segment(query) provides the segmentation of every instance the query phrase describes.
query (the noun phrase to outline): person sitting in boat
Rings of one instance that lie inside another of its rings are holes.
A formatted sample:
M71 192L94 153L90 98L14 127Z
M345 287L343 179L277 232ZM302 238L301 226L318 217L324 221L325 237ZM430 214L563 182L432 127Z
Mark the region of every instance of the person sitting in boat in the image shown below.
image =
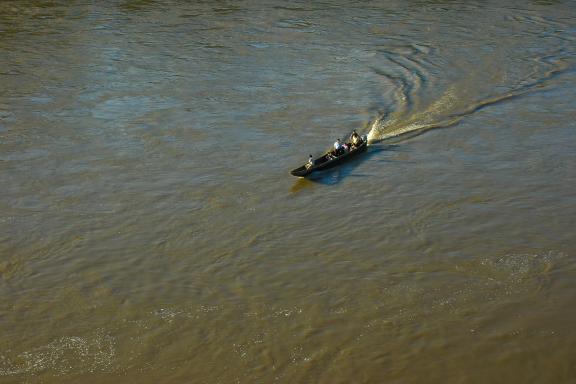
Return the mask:
M309 158L306 164L306 168L310 168L314 166L314 162L315 163L312 155L310 153Z
M349 152L351 147L350 148L350 144L346 143L345 142L342 146L344 154L345 153Z
M350 138L352 145L356 147L360 145L362 141L362 139L354 129L350 137Z
M335 143L334 144L334 150L333 152L335 156L339 156L342 152L342 145L340 139L337 139Z

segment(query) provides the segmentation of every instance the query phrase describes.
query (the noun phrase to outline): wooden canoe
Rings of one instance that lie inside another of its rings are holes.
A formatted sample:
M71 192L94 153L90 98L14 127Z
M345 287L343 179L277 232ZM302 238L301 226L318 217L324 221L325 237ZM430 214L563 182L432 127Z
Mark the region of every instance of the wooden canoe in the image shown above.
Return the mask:
M367 147L367 140L364 139L360 145L355 148L336 157L330 159L330 153L327 153L320 157L314 160L314 165L310 166L304 165L292 170L291 175L299 177L303 177L307 176L316 171L327 169L341 164L360 153L366 151Z

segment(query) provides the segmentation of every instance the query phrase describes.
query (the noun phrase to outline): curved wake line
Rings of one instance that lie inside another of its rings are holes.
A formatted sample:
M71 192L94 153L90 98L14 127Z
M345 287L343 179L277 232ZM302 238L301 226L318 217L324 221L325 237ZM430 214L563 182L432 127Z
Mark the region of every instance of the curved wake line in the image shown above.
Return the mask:
M371 124L368 134L368 142L372 144L399 137L405 138L417 136L429 130L454 126L466 117L486 107L509 101L544 88L548 86L550 81L568 70L569 66L560 59L554 62L555 67L547 72L540 78L532 82L520 86L510 92L482 100L460 111L448 114L443 118L436 120L430 121L430 117L441 116L449 111L457 99L454 88L450 88L446 93L426 110L415 114L407 119L402 118L408 113L409 105L400 102L401 108L387 121L388 114L383 114ZM544 57L541 61L548 61L549 57Z

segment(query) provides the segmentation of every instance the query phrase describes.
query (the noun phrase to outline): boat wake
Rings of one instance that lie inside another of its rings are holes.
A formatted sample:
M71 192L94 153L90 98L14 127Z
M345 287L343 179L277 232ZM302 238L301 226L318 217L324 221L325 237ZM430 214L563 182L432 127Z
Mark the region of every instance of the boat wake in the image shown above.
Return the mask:
M409 66L397 59L388 59L389 63L397 66L394 70L402 76L388 73L382 70L373 70L379 75L384 77L394 87L393 106L387 111L379 111L379 116L370 123L368 129L368 140L370 144L386 141L403 140L423 133L432 129L452 127L463 119L486 107L505 102L536 91L548 88L554 84L553 80L572 67L563 59L561 51L539 58L534 58L531 62L537 69L512 86L494 85L494 88L506 88L504 92L494 95L489 90L484 92L480 89L475 90L481 97L469 95L472 91L470 84L484 84L481 71L475 71L476 77L471 80L472 75L444 87L444 91L432 101L426 105L422 101L426 96L431 81L423 65L416 65L416 60L412 60ZM507 73L500 73L499 77L506 78ZM502 68L497 71L502 72Z

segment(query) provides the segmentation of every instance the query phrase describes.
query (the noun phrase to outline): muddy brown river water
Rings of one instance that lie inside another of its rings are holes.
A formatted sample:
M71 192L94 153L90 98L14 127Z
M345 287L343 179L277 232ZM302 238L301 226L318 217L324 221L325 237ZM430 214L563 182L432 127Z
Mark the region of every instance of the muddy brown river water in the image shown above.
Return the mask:
M278 1L12 0L0 4L0 383L576 383L576 198L576 3L572 1ZM293 178L288 172L354 129L369 136L369 152L342 166L307 179Z

